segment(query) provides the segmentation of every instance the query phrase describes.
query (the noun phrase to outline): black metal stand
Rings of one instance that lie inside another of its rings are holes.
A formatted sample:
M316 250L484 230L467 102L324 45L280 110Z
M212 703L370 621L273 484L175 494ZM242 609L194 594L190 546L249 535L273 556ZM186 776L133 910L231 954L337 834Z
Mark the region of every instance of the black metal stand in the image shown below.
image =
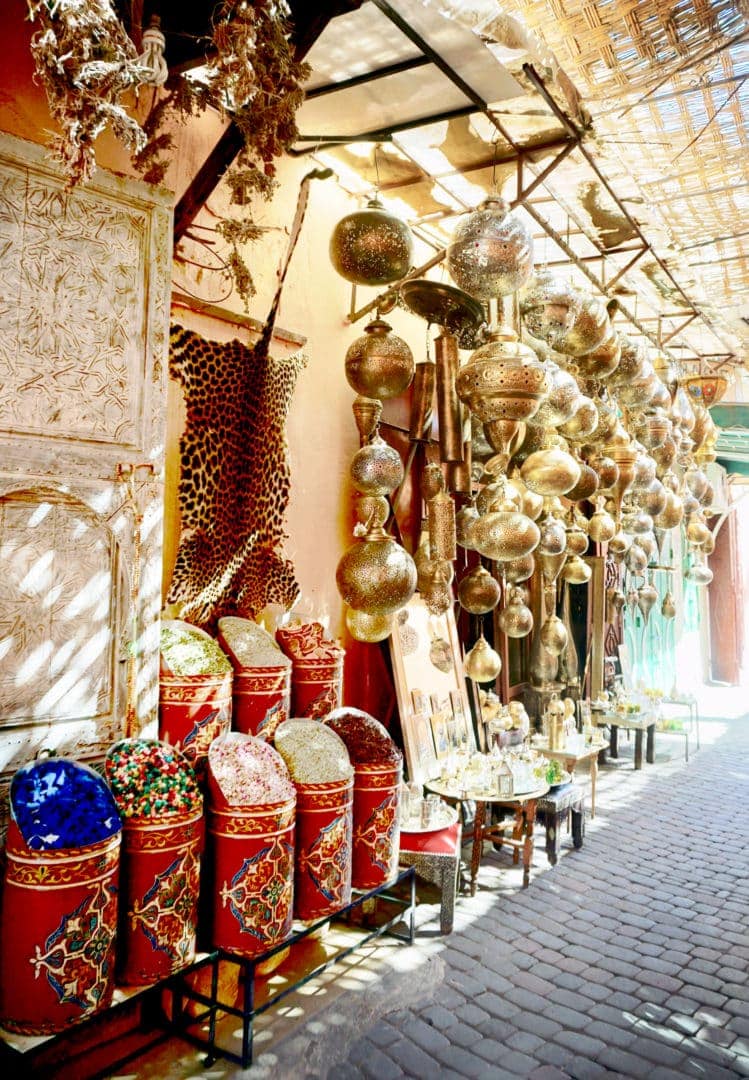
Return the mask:
M365 892L357 892L349 905L309 925L300 925L288 939L251 959L219 949L207 956L199 966L211 966L211 985L209 994L203 994L187 985L184 978L172 982L172 1017L169 1026L174 1033L192 1044L208 1051L207 1065L223 1057L247 1068L253 1061L253 1027L255 1018L328 968L380 936L388 935L412 946L414 939L414 922L416 898L414 867L400 868L397 877L390 883ZM284 950L291 948L335 920L348 920L354 911L379 898L397 907L397 912L384 922L369 930L353 944L341 950L259 1005L255 1005L255 980L257 967ZM243 988L241 1006L218 999L219 967L220 962L234 964L240 969L239 978ZM217 1024L220 1013L239 1018L242 1026L241 1053L236 1052L220 1045L217 1040ZM189 1015L184 1008L187 1001L206 1006L198 1015ZM408 886L408 898L394 894L391 890L402 883ZM407 932L399 933L393 928L407 919ZM205 1033L194 1033L191 1028L206 1028Z

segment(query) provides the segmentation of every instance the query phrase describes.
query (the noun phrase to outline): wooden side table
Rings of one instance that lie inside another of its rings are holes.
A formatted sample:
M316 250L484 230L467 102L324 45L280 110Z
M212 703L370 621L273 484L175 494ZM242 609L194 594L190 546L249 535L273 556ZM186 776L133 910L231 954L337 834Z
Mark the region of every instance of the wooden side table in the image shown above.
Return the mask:
M596 800L596 787L598 772L598 760L600 752L608 750L608 744L604 741L590 746L579 751L559 750L552 750L545 746L534 745L534 749L551 759L563 761L567 769L573 775L579 763L588 761L591 786L591 818L595 818Z
M533 853L533 835L536 813L537 800L548 792L549 786L545 784L536 790L510 797L494 795L485 791L464 790L448 781L430 781L425 786L430 790L449 800L458 802L468 800L475 803L470 881L470 892L472 896L476 893L476 883L485 840L490 840L499 846L506 844L513 849L513 862L518 863L521 852L523 861L523 887L528 887ZM515 811L511 837L507 835L507 825L487 823L487 805L505 807Z

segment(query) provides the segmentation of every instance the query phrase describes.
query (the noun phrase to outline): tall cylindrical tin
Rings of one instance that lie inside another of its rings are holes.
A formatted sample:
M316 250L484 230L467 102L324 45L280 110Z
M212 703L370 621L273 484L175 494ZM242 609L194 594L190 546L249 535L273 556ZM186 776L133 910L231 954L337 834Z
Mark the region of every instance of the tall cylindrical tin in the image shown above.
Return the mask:
M295 718L321 719L334 709L339 708L342 702L343 676L343 663L344 655L342 650L337 656L321 659L293 659L291 691L291 713Z
M352 886L364 890L377 887L393 879L397 875L399 847L399 802L402 777L402 763L395 766L354 764Z
M233 730L271 740L278 725L289 717L291 690L291 665L280 667L260 667L235 669L233 685Z
M353 776L348 779L319 784L297 784L297 819L294 898L294 913L300 920L309 921L328 916L348 904L351 898L352 872Z
M33 1035L54 1034L84 1020L109 1005L113 991L120 840L120 832L87 847L37 851L27 848L15 823L11 822L7 837L2 919L0 923L0 1024L10 1031Z
M246 957L254 956L284 941L291 934L293 914L295 799L286 802L249 807L236 806L210 807L208 815L207 846L212 894L210 939L213 946Z
M443 332L435 340L437 404L439 423L440 456L443 462L460 462L463 458L463 438L461 404L456 391L456 380L460 364L457 337L453 334Z
M125 820L123 828L120 916L117 951L118 957L118 981L128 985L138 985L158 981L192 962L195 952L200 871L200 855L203 837L203 816L201 812L155 818L130 818Z
M159 738L180 749L193 765L203 767L208 749L213 739L230 730L232 711L232 671L219 674L184 676L160 675L159 727Z

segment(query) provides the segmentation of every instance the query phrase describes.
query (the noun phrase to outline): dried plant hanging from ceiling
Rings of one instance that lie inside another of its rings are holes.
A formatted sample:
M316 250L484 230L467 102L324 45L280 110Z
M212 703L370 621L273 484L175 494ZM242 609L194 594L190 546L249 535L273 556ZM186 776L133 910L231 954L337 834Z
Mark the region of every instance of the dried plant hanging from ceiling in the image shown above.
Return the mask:
M749 199L749 21L746 4L723 0L675 4L669 0L613 0L607 3L575 0L510 0L502 6L514 12L545 42L578 86L593 117L597 139L597 155L615 185L619 181L639 215L648 214L665 230L671 244L659 248L679 280L739 356L749 348L749 331L744 320L749 274L749 232L745 225Z
M52 150L70 176L71 185L89 179L96 166L94 141L108 127L133 152L143 150L147 136L120 100L141 82L142 69L138 66L136 49L114 12L109 0L27 0L30 19L41 29L33 36L31 48L37 73L46 91L51 115L60 124L61 134L53 137Z
M308 66L295 60L289 38L290 28L284 17L288 7L278 0L225 0L216 11L208 52L211 57L204 80L179 74L170 75L163 92L155 92L153 104L141 127L129 113L120 99L130 91L129 107L136 106L135 91L144 80L135 49L108 0L27 0L31 17L42 27L32 45L36 66L46 90L52 114L63 131L53 145L75 183L89 178L95 166L93 141L107 127L131 149L135 166L148 183L160 184L168 168L173 141L164 124L176 113L183 122L211 108L233 121L241 134L242 147L226 179L231 193L232 213L220 218L216 228L229 246L228 264L236 288L246 305L256 290L243 250L262 233L253 209L255 199L270 200L276 185L274 163L298 137L294 116L304 96L300 85L309 73Z

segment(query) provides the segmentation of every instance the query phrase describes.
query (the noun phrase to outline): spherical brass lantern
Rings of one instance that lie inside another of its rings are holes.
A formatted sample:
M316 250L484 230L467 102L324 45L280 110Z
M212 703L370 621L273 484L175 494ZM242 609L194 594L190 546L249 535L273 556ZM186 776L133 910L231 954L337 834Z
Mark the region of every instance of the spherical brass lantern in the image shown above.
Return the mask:
M579 502L590 499L594 496L598 489L599 485L599 478L597 472L589 465L583 462L578 462L580 469L580 477L577 483L566 493L566 497L572 502Z
M573 323L580 310L582 303L582 294L565 279L556 277L546 268L538 271L520 299L520 309L527 330L533 337L545 342L555 349L561 337Z
M601 344L588 353L577 357L576 362L581 377L601 380L609 378L619 365L621 350L621 346L618 333L612 327L609 334L605 337Z
M480 683L494 682L501 670L502 664L499 654L489 646L482 634L465 658L464 666L465 674L474 681Z
M499 602L501 595L500 587L496 581L483 565L479 565L463 578L458 587L458 596L461 606L470 613L476 615L486 614L494 609Z
M370 643L374 643L382 641L389 637L393 627L393 615L371 614L349 608L346 611L346 625L353 638L359 641Z
M456 538L459 545L469 550L473 550L473 544L471 538L471 531L479 517L479 513L476 507L470 504L462 507L456 514Z
M592 575L591 567L581 559L579 555L570 555L562 570L561 577L570 584L584 584L588 582Z
M535 560L533 554L528 554L521 557L504 561L503 566L504 574L507 582L517 584L528 580L532 577L535 567Z
M582 396L576 410L570 419L558 427L559 432L564 438L577 443L582 442L589 438L597 428L599 420L598 411L595 403L588 397Z
M404 469L400 455L379 436L375 437L369 444L363 447L355 454L350 467L351 480L356 490L366 495L377 496L385 495L399 486L403 479Z
M571 455L556 447L538 451L528 457L521 467L521 476L528 488L540 495L563 495L570 491L580 479L580 466Z
M413 255L413 239L407 224L384 208L380 200L375 196L367 204L366 208L347 215L334 227L330 242L330 257L335 270L347 280L355 284L367 286L378 286L397 281L404 277L412 265Z
M410 555L380 528L370 530L362 539L356 541L344 554L338 564L336 578L338 589L344 601L349 607L373 616L392 614L407 603L415 591L417 579L416 565Z
M498 623L500 629L508 638L519 639L525 637L532 631L534 622L533 615L530 609L526 604L521 589L510 589L507 604L499 614Z
M546 376L546 395L540 405L528 419L533 426L544 428L557 427L571 419L582 402L582 396L574 378L553 361L548 361L543 366Z
M565 333L560 336L556 347L559 352L576 357L581 357L600 347L611 333L611 326L606 308L602 301L592 295L582 292L581 306L574 320Z
M538 547L539 554L548 555L556 555L566 551L567 533L564 524L549 514L540 522L540 536Z
M470 537L474 547L484 557L502 561L514 560L530 554L538 544L540 533L537 525L523 514L511 511L490 512L479 518L471 530Z
M350 386L360 395L382 400L398 396L407 389L413 378L415 367L413 355L406 342L392 332L392 327L382 319L378 318L368 324L363 335L356 339L348 348L345 359L345 373Z
M563 622L557 615L550 615L541 628L539 634L541 643L548 653L552 656L559 656L567 645L568 634Z
M602 507L598 507L590 519L588 525L589 536L594 542L601 543L610 541L616 533L616 524L613 518Z
M609 383L616 387L625 385L640 376L647 358L645 347L639 342L631 339L624 335L620 335L621 348L619 365L609 379Z
M529 279L533 266L533 243L531 231L519 215L511 212L507 201L495 196L489 196L477 209L463 219L457 227L447 251L447 268L457 286L472 296L482 300L508 295L518 290Z

